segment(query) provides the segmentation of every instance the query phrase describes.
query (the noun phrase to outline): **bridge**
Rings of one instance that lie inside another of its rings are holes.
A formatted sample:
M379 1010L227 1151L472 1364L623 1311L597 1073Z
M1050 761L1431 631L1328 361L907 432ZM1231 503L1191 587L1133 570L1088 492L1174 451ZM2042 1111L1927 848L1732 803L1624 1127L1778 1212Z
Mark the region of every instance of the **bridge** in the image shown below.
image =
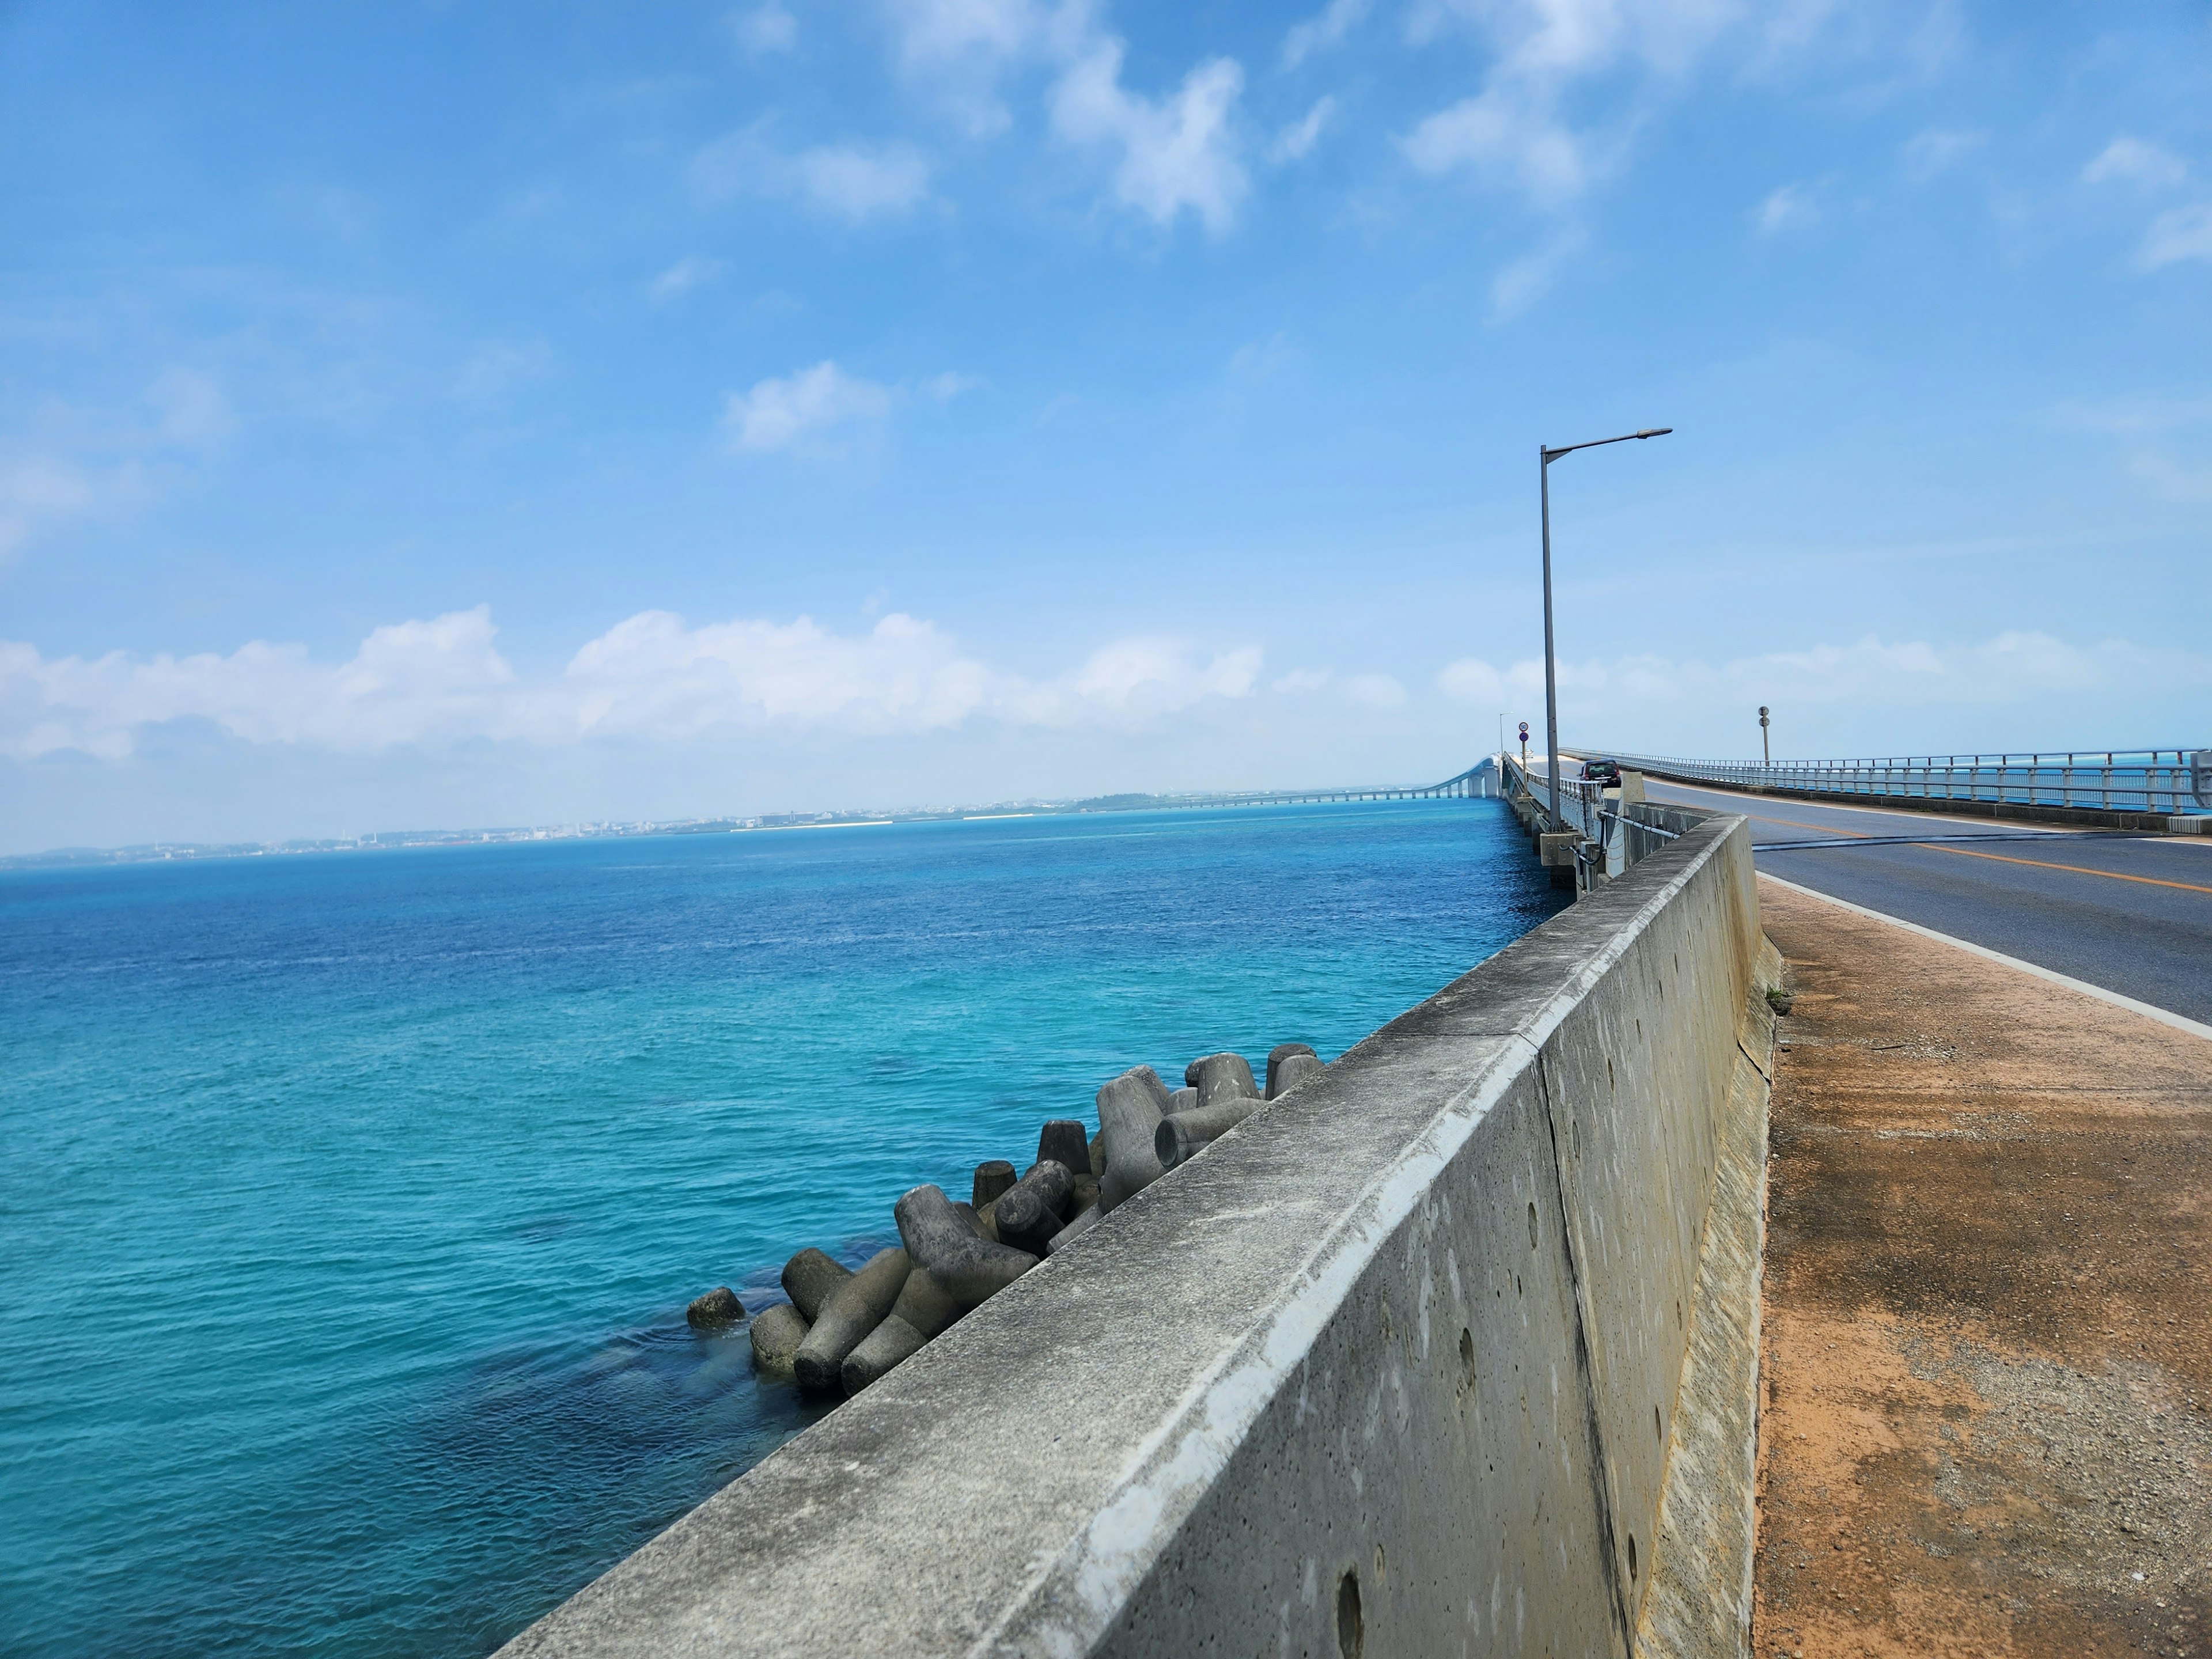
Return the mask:
M1351 786L1298 790L1180 794L1142 798L1151 806L1158 808L1223 808L1362 801L1489 798L1498 792L1498 769L1494 759L1487 757L1473 767L1440 782L1422 786Z

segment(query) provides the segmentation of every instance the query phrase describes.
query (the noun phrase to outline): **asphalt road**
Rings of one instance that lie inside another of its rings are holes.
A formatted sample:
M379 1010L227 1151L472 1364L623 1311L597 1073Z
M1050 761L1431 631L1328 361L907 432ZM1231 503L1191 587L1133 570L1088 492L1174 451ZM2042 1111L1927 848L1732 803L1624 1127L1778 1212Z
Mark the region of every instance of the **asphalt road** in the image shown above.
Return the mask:
M1650 799L1741 813L1750 820L1759 868L1805 887L1979 945L2203 1023L2212 1024L2212 836L2132 836L2065 830L1947 815L1830 805L1647 780ZM1873 844L1892 836L1943 837L1942 844Z

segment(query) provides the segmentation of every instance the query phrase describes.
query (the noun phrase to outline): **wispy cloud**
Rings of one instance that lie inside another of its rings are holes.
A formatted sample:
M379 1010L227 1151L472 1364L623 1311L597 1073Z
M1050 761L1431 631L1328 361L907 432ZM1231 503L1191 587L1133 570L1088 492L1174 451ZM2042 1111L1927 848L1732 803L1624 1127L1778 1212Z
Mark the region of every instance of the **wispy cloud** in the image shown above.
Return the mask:
M1802 184L1794 183L1779 187L1763 199L1753 216L1754 224L1760 235L1771 237L1788 230L1805 228L1817 222L1820 215L1809 187Z
M730 394L724 420L732 448L744 452L764 453L785 450L845 426L880 421L890 413L894 394L890 386L844 373L834 362L826 360L788 377L763 379L746 392Z
M1571 227L1558 231L1534 250L1510 262L1497 272L1491 283L1492 321L1503 322L1521 315L1552 289L1570 260L1585 246L1586 235L1579 228Z
M1126 43L1105 30L1091 0L892 0L890 13L901 67L911 81L951 111L974 137L1001 131L1010 120L1000 85L1016 69L1043 70L1051 76L1045 96L1051 131L1064 142L1112 157L1112 195L1115 201L1164 227L1188 210L1211 232L1219 235L1231 227L1248 185L1235 114L1245 80L1238 62L1221 56L1198 62L1173 91L1154 95L1125 83Z
M709 257L695 255L683 258L657 275L647 285L647 295L657 301L667 302L718 280L725 270L722 261Z
M1096 43L1056 85L1051 100L1053 126L1061 137L1079 144L1114 146L1121 154L1113 180L1117 199L1164 226L1187 210L1195 213L1208 230L1218 235L1230 228L1248 183L1238 158L1230 118L1243 85L1243 70L1232 60L1217 58L1194 67L1176 93L1158 100L1129 90L1121 82L1125 47L1115 39Z
M1434 175L1467 169L1516 186L1538 205L1555 210L1566 208L1580 197L1589 180L1593 167L1583 143L1550 110L1547 102L1520 85L1508 82L1425 118L1401 142L1401 150L1418 171Z
M1293 361L1297 354L1286 333L1279 331L1266 338L1248 343L1233 352L1227 366L1231 380L1249 386L1257 386L1271 379Z
M1297 69L1312 54L1340 46L1351 30L1364 20L1371 8L1371 0L1332 0L1321 13L1292 27L1285 36L1280 59L1285 69Z
M471 350L454 376L453 394L464 403L489 406L503 403L525 386L545 379L552 371L554 358L550 349L544 340L484 340Z
M236 416L221 381L203 370L179 364L156 375L135 404L120 410L63 411L20 431L0 434L0 561L71 522L132 510L157 497L222 451L237 427Z
M826 215L854 223L908 213L927 198L931 168L929 159L910 144L830 143L787 153L773 147L758 125L710 143L695 159L692 172L699 188L712 199L725 199L744 194L794 200Z
M1933 710L2027 703L2055 695L2118 691L2153 668L2179 685L2212 687L2212 656L2147 649L2121 639L2076 645L2039 631L2006 631L1980 641L1887 641L1870 634L1848 644L1826 644L1714 662L1652 653L1603 660L1561 661L1558 675L1563 714L1588 735L1608 737L1632 721L1686 730L1686 718L1717 710L1746 711L1761 702L1816 708ZM1540 699L1544 680L1540 659L1500 665L1470 657L1449 664L1435 678L1437 690L1455 702L1490 710Z
M1409 161L1423 173L1443 174L1463 171L1519 191L1547 211L1565 210L1616 164L1635 118L1633 102L1612 130L1575 131L1565 112L1566 98L1578 80L1626 67L1660 79L1681 77L1738 19L1735 8L1718 0L1656 0L1634 6L1613 0L1426 0L1410 15L1409 35L1418 45L1452 28L1470 28L1491 48L1490 65L1480 90L1419 121L1400 143Z
M758 56L793 52L798 45L798 21L792 12L772 0L770 3L737 14L732 20L732 27L740 45L750 54Z
M2197 204L2162 212L2151 224L2140 250L2139 262L2145 269L2154 270L2176 263L2196 261L2212 262L2212 204Z
M863 635L840 635L803 616L789 622L744 617L694 627L670 611L641 611L580 647L557 676L526 681L499 652L488 606L375 629L347 661L317 661L304 647L253 641L228 654L46 658L29 644L0 641L0 752L21 762L70 751L113 762L134 754L148 728L178 720L204 720L236 740L355 752L478 741L560 744L609 738L676 744L717 733L776 727L859 735L939 732L978 719L1030 727L1139 726L1212 699L1240 699L1253 693L1262 661L1257 647L1206 649L1184 638L1147 635L1109 641L1060 677L1040 681L996 669L969 654L936 625L900 612L884 616Z
M1982 131L1930 129L1917 135L1902 146L1899 157L1906 176L1916 182L1924 183L1944 173L1987 143L1987 134Z
M1268 149L1268 160L1280 165L1302 159L1312 150L1324 127L1334 113L1336 100L1329 95L1320 98L1304 118L1280 129Z
M2188 175L2187 163L2158 145L2124 135L2116 137L2082 168L2082 179L2090 184L2121 182L2151 189L2172 188L2185 182Z

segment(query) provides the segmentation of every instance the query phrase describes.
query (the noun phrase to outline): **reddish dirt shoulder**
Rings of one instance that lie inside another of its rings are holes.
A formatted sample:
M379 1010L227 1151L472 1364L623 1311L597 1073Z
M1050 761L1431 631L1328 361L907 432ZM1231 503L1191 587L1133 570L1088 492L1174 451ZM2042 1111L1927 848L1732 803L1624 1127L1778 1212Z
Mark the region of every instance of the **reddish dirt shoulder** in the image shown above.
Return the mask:
M1765 1286L1754 1650L1764 1655L2212 1653L2212 1042L1765 881L1764 925L1787 962L1795 1007L1778 1027Z

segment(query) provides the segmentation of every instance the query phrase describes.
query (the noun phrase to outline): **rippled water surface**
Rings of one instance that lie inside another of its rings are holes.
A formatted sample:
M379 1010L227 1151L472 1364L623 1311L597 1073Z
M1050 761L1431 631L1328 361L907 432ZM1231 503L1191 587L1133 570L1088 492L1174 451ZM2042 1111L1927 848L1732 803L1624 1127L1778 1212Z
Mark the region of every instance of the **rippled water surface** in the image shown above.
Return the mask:
M1091 1093L1122 1067L1304 1039L1328 1057L1545 918L1558 903L1498 802L1439 801L503 846L0 875L0 1648L12 1654L479 1655L514 1632L810 1420L787 1389L753 1381L744 1336L699 1338L682 1324L684 1302L724 1281L759 1306L790 1252L815 1243L855 1261L891 1234L890 1202L922 1180L961 1190L981 1158L1029 1161L1043 1117L1094 1115Z

